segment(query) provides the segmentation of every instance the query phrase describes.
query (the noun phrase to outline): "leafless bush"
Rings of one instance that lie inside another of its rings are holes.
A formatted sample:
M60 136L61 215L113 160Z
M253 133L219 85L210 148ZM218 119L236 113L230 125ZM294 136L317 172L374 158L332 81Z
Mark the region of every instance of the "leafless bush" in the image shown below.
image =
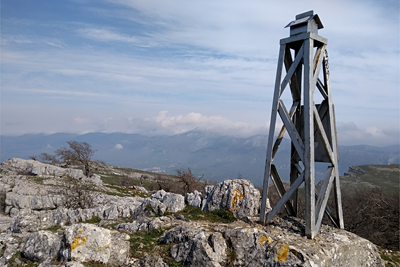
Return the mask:
M197 178L193 175L191 170L192 169L188 168L188 172L182 169L176 170L177 174L175 177L172 177L157 175L155 179L156 185L151 186L150 190L160 190L162 189L168 192L170 192L184 195L195 190L202 191L207 183L200 180L204 177Z
M89 178L91 174L91 157L94 155L95 151L87 142L68 141L69 148L64 147L56 150L56 155L62 159L62 162L68 166L72 164L77 164L83 167L84 173Z
M201 191L204 189L205 183L200 181L203 177L203 176L199 178L194 177L190 168L188 168L188 172L182 169L178 169L176 170L177 174L176 176L179 183L182 185L183 193L184 194L191 192L195 190Z
M70 183L72 184L68 184L61 190L61 194L63 197L63 201L62 206L69 209L76 209L80 208L83 209L92 208L94 205L94 195L91 191L91 187L89 185L77 183Z
M56 156L45 153L41 153L39 157L39 159L41 162L53 165L58 165L59 163L59 162L56 157Z

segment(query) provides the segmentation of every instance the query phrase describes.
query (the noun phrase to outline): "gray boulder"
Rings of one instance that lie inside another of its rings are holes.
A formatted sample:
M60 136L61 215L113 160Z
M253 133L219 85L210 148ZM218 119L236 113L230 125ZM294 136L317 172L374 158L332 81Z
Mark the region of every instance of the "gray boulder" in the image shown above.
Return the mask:
M149 254L151 255L145 255L147 256L143 257L136 261L131 265L129 266L136 267L168 267L168 266L159 255Z
M145 217L141 217L137 219L137 220L130 223L123 223L116 225L114 229L127 231L132 233L140 231L144 231L148 232L153 230L158 229L165 227L169 227L178 223L168 216L164 216L162 217L153 218Z
M240 218L250 216L258 216L261 202L261 196L259 191L252 185L250 181L243 179L235 179L233 180L226 180L217 184L210 190L209 186L205 193L207 197L204 201L203 210L208 211L219 209L224 209L232 212L236 218Z
M60 255L62 259L73 260L78 262L93 261L100 262L112 266L116 266L125 265L127 262L129 254L129 242L126 240L130 237L115 231L111 231L107 229L101 228L91 224L78 224L67 227L64 232L63 239L61 244Z
M28 238L24 245L21 253L23 257L36 262L40 262L50 258L50 259L54 258L57 254L60 248L61 238L56 234L52 233L48 231L40 231L35 233L28 237Z
M186 227L180 225L166 232L159 238L158 242L162 244L175 243L179 243L171 247L170 253L176 262L181 262L186 266L197 267L201 267L205 266L210 267L219 267L227 261L226 251L227 246L221 233L217 233L204 230L202 227L190 226Z
M185 203L188 205L192 206L196 208L202 208L203 198L202 194L196 190L192 193L187 193L185 197Z
M165 192L164 190L160 190L150 196L150 199L156 199L158 200L166 206L168 211L171 212L177 212L183 210L185 206L185 200L183 196L181 195L168 192Z
M154 198L147 198L149 199L145 199L139 206L138 205L132 213L132 218L137 218L143 216L149 216L162 215L166 212L167 208L167 206L160 202L158 199Z

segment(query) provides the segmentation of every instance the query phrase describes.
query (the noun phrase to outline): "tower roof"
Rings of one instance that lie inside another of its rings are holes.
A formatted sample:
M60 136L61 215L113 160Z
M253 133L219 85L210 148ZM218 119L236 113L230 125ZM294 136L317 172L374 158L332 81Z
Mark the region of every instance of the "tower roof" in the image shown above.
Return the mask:
M313 20L316 22L318 30L323 28L323 25L317 14L314 15L314 13L312 9L311 11L310 11L296 15L296 20L290 22L285 28L289 27L298 26L302 24L305 24L312 20Z

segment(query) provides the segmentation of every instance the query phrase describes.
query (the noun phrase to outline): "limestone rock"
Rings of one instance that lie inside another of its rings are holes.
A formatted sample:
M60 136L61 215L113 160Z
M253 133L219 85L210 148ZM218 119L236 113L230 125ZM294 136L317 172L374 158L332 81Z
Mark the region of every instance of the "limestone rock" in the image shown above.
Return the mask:
M164 233L159 239L159 243L163 244L174 243L179 243L176 245L172 246L170 252L175 261L181 262L186 266L199 267L203 266L218 267L227 261L226 252L227 246L221 233L215 233L204 230L202 227L186 227L180 225Z
M78 224L67 227L64 233L60 251L61 258L69 260L74 259L74 261L82 262L89 261L97 261L112 266L116 266L123 265L127 262L129 253L129 242L125 240L125 236L117 232L113 232L107 229L101 228L91 224Z
M159 190L151 196L150 195L150 199L156 199L158 200L166 206L168 211L171 212L177 212L184 209L185 205L185 200L183 196L181 195L168 192L166 192L163 190Z
M234 216L238 218L249 216L256 216L259 212L260 207L261 203L261 196L259 191L252 185L250 181L243 179L236 179L232 180L226 180L214 186L210 192L208 187L206 193L207 197L203 206L203 210L207 211L211 211L217 209L224 209L233 212Z
M196 208L202 208L203 197L201 193L196 190L192 193L187 193L185 197L185 203L188 205L192 206Z
M22 252L22 256L32 261L39 262L43 261L49 258L56 256L60 248L61 237L48 231L40 231L33 234L28 238L23 247Z
M143 216L147 216L162 215L166 212L167 208L167 206L162 203L157 199L153 198L148 198L143 201L140 205L136 207L132 214L132 218L137 218Z
M146 256L140 259L131 265L133 267L168 267L168 266L159 255L155 255L151 254L150 255L146 255Z
M168 217L163 216L163 217L154 218L142 217L138 218L137 220L130 223L124 223L118 224L114 229L127 231L132 233L140 231L144 231L148 232L153 230L158 229L165 227L169 227L172 225L177 224L172 218L168 216Z

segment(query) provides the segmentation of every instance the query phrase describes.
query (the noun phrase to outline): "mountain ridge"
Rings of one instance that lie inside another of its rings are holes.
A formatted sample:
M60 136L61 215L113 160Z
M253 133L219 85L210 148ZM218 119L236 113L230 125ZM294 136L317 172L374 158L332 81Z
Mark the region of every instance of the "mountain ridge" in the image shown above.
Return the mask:
M219 181L230 178L235 178L240 174L245 178L250 180L256 185L261 185L265 162L267 139L267 135L256 135L245 138L223 135L207 130L197 128L190 131L170 136L165 135L149 136L137 134L115 133L103 133L99 132L83 134L61 133L47 135L43 134L30 134L18 136L0 136L1 146L1 162L14 157L27 158L44 152L52 154L57 148L67 146L66 141L83 141L89 143L96 151L94 159L103 161L111 165L151 170L152 168L167 173L174 174L176 169L185 169L189 167L198 176L204 175L205 179ZM342 175L351 166L373 164L396 164L400 163L399 157L400 145L380 147L365 145L339 146L339 170ZM283 139L279 150L275 158L274 162L285 181L288 176L289 170L290 139ZM317 175L323 175L326 163L316 165Z

